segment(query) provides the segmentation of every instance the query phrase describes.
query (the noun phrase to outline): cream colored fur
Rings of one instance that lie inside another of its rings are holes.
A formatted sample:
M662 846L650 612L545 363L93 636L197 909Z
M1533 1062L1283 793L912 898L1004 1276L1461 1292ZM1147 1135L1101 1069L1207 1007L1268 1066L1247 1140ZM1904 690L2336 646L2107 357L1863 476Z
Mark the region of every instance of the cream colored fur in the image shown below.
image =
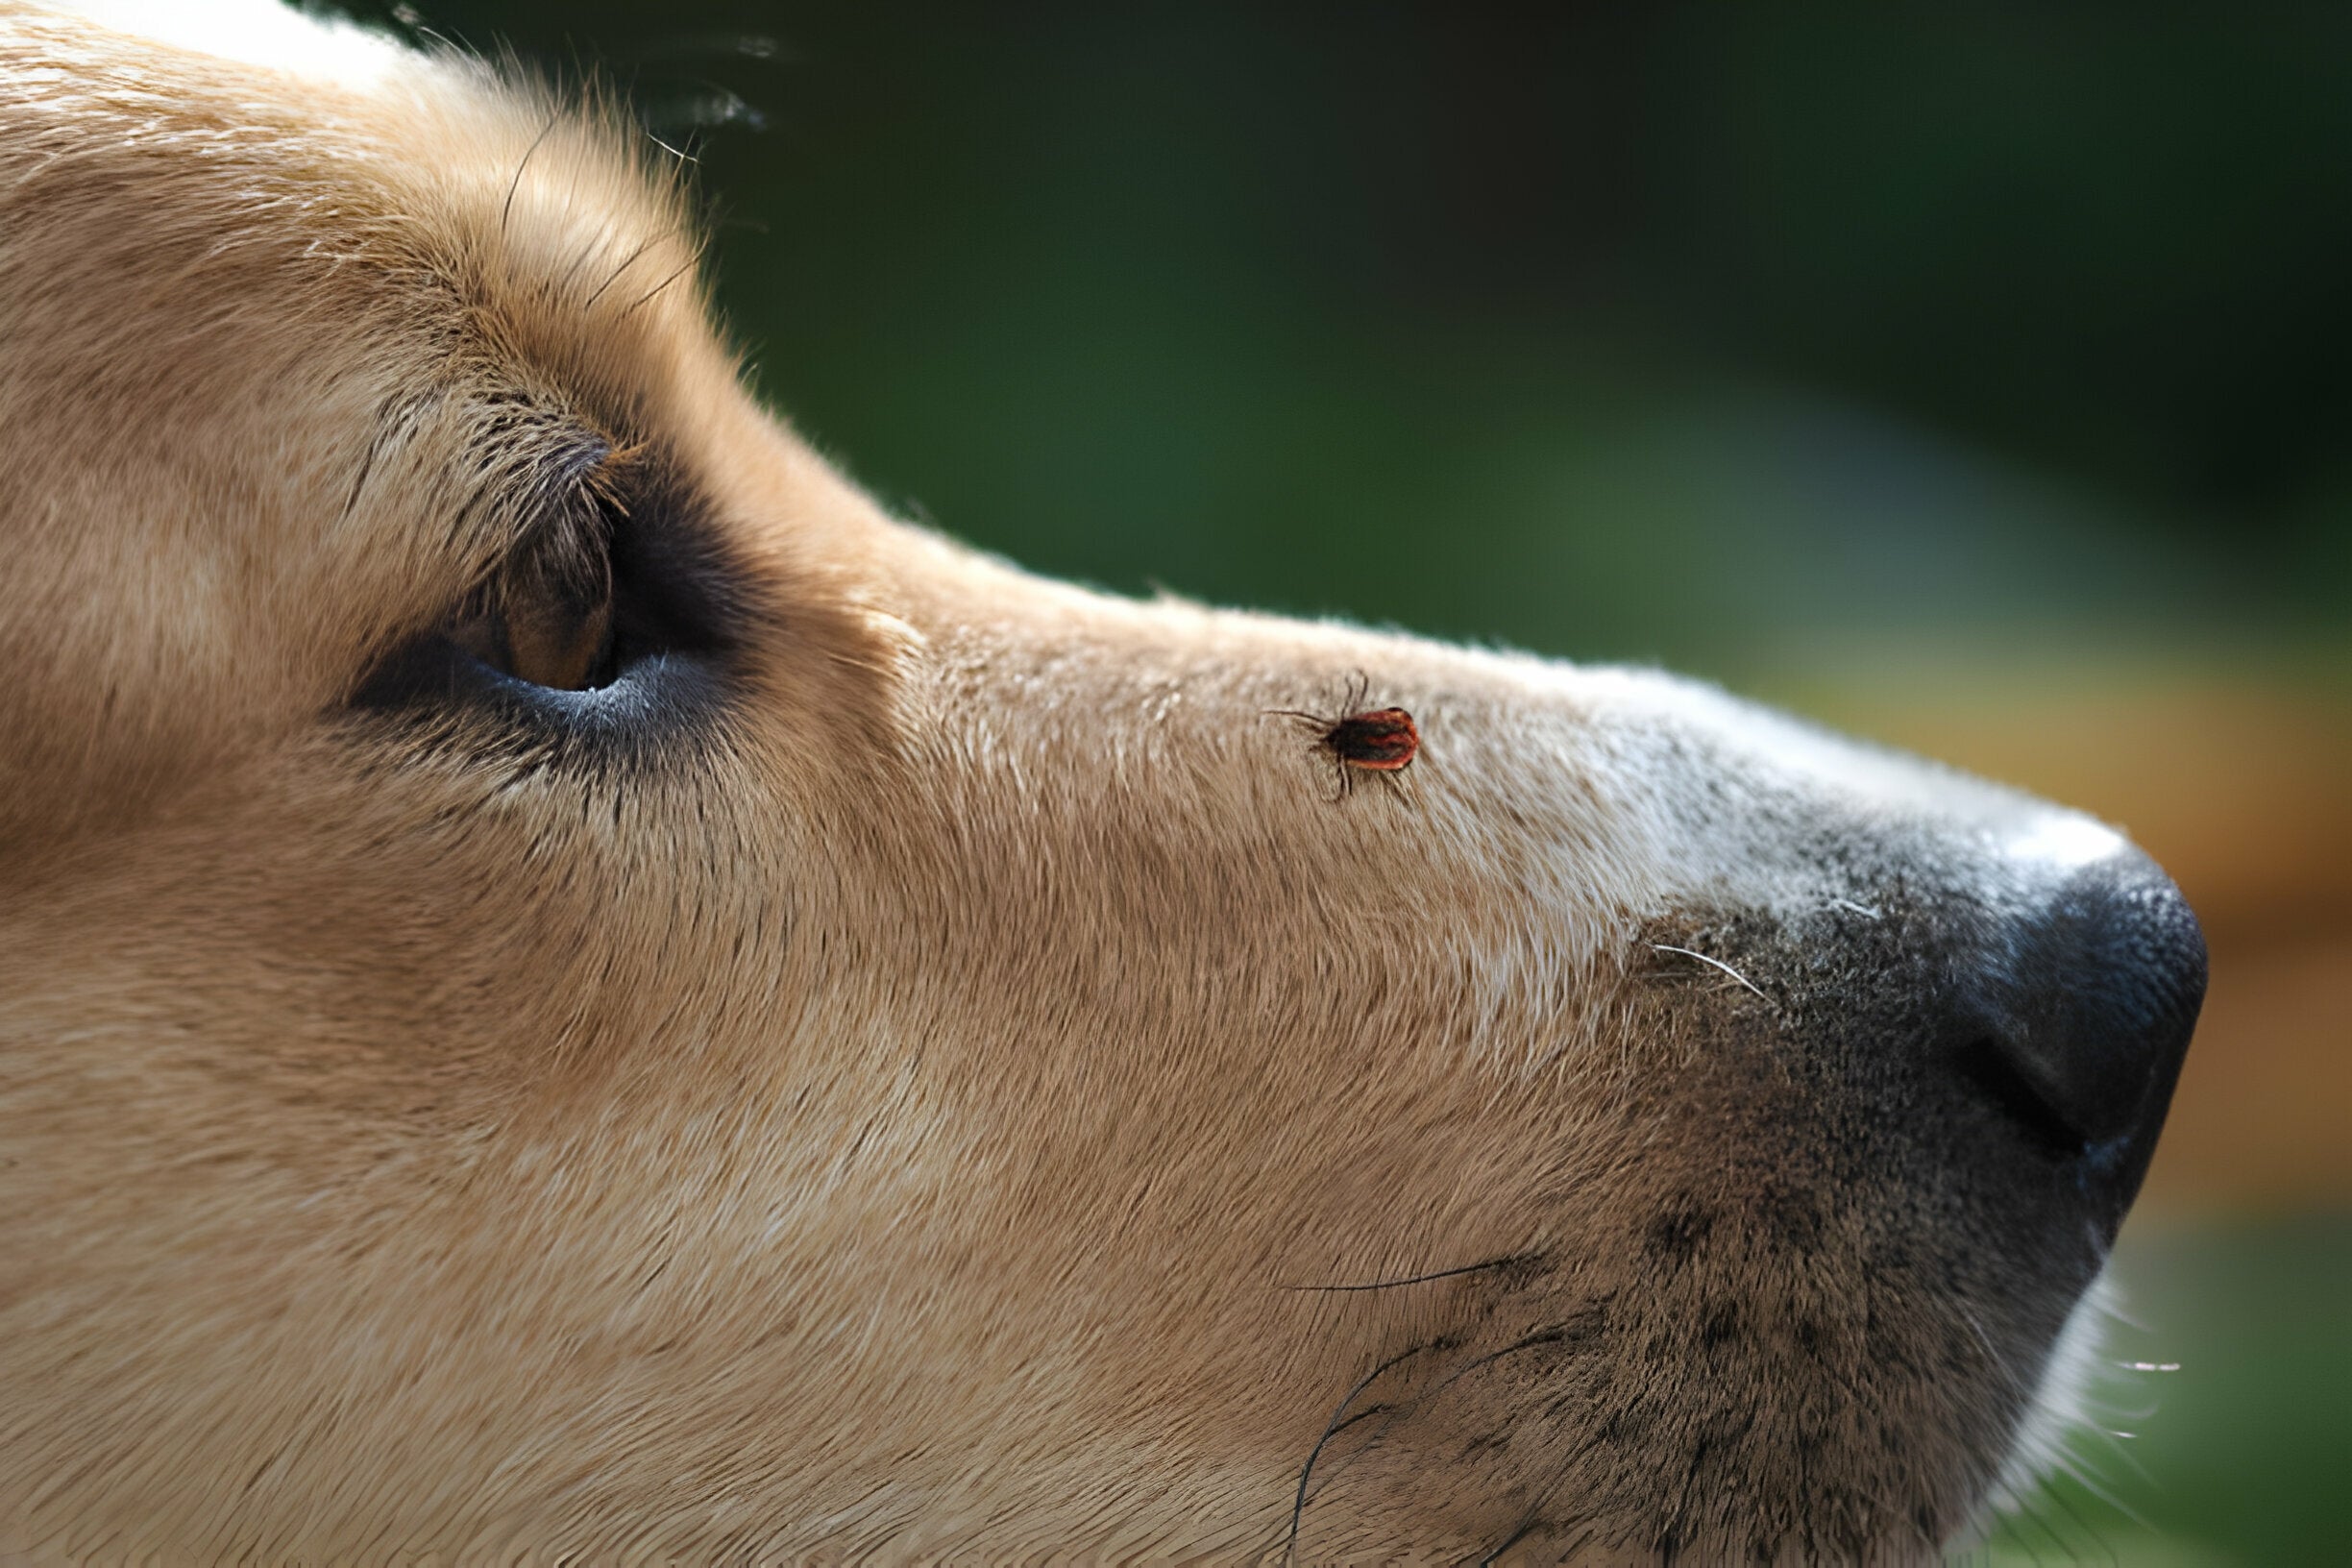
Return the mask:
M1745 1242L1712 1262L1704 1299L1639 1261L1675 1203L1778 1192L1778 1154L1747 1119L1784 1092L1723 1066L1748 992L1669 952L1727 907L1796 921L1874 896L1791 839L1808 811L1922 836L2112 844L2096 826L1647 673L1583 669L1045 583L892 520L752 400L707 317L674 165L612 115L249 1L94 11L0 1L0 1556L37 1560L313 1561L1112 1557L1561 1554L1919 1557L1963 1528L1999 1472L2072 1294L2018 1311L1865 1261L1871 1217L1829 1206L1817 1267ZM664 483L667 508L711 547L736 631L701 710L612 717L604 743L355 701L388 652L432 630L534 524L549 455L583 441ZM1278 709L1327 706L1360 670L1425 736L1405 801L1361 790L1343 802ZM1694 1328L1720 1298L1760 1326L1713 1362ZM1603 1347L1572 1367L1518 1341L1582 1324ZM1304 1290L1498 1262L1509 1265L1383 1290ZM1879 1352L1899 1341L1951 1358L1915 1375ZM1805 1356L1773 1323L1823 1326Z

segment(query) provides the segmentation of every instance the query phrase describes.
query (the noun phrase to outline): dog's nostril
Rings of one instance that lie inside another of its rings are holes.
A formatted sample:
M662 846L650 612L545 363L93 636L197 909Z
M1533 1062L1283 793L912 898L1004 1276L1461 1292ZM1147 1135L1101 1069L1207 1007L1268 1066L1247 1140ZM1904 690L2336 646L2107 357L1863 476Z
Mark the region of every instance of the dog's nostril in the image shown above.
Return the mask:
M2056 1106L2046 1092L2023 1074L2019 1056L2006 1041L1985 1035L1969 1041L1954 1054L1953 1066L1960 1076L2025 1133L2032 1141L2064 1158L2081 1157L2090 1144L2079 1128Z
M2206 980L2206 954L2198 924L2169 879L2144 854L2125 849L2068 871L2062 882L2005 926L1963 987L1968 1012L1979 1024L1954 1061L1955 1069L2036 1141L2063 1154L2092 1154L2114 1164L2124 1186L2135 1188L2161 1124L2200 1007Z

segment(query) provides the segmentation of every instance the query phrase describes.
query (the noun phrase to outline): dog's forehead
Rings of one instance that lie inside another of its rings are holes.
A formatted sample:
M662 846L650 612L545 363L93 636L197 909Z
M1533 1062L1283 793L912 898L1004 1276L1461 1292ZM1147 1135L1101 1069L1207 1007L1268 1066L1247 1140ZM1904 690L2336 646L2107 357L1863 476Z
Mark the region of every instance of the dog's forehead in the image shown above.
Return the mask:
M22 114L21 150L51 165L71 165L119 190L147 183L173 188L153 209L210 232L184 237L206 251L282 257L274 272L296 307L401 291L448 310L472 348L577 382L644 380L649 338L681 336L669 312L704 313L696 274L699 235L683 201L676 159L630 127L618 110L556 95L450 51L420 52L349 23L307 15L269 0L23 0L0 9L13 88L0 110ZM205 309L199 267L186 277L188 311Z

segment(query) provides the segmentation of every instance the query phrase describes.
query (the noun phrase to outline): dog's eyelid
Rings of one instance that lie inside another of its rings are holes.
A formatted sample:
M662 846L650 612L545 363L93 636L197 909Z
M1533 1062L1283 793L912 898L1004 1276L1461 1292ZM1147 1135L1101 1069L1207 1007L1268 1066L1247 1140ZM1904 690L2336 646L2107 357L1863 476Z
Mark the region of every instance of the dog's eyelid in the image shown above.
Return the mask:
M587 427L569 424L544 437L518 465L511 452L502 459L495 446L483 453L484 467L502 466L521 480L507 479L509 499L527 524L537 514L578 498L613 488L620 472L614 462L616 453L629 451L610 437Z
M498 508L505 517L498 546L480 568L477 589L510 570L511 564L531 554L610 555L616 544L615 527L631 519L645 484L650 443L617 436L583 424L570 423L541 435L537 450L517 465L509 453L502 460L495 450L483 453L483 468L502 467L520 477L504 482L507 499Z
M650 443L619 435L574 417L535 414L526 420L490 420L474 435L473 465L486 481L482 497L488 515L502 517L506 541L498 553L522 545L548 517L587 502L625 517L630 498L645 469Z
M628 501L646 470L652 445L643 441L622 441L599 436L594 458L577 466L569 477L572 484L626 516Z

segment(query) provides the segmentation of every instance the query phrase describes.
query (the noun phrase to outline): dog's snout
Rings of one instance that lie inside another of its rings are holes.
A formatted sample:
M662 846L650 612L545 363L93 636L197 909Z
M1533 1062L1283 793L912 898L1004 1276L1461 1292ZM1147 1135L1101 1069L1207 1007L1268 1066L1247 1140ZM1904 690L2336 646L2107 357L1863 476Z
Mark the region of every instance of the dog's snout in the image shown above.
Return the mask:
M2049 886L1991 930L1958 975L1952 1067L2032 1139L2082 1164L2084 1178L2109 1194L2119 1217L2144 1173L2196 1020L2206 985L2206 952L2198 923L2171 880L2146 855L2120 844L2112 853L2065 869Z

